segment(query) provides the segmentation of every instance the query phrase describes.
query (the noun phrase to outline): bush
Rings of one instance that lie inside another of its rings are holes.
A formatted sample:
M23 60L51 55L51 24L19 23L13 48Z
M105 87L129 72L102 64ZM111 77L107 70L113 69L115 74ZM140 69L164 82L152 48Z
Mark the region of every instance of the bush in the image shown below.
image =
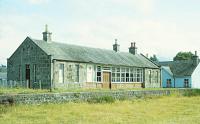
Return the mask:
M7 111L8 110L6 106L2 105L0 105L0 115L5 114Z
M111 96L101 96L99 97L92 97L92 98L87 100L88 103L114 103L115 101L115 99Z
M184 96L189 96L187 97L196 96L200 96L200 89L193 89L191 90L186 90L183 95Z

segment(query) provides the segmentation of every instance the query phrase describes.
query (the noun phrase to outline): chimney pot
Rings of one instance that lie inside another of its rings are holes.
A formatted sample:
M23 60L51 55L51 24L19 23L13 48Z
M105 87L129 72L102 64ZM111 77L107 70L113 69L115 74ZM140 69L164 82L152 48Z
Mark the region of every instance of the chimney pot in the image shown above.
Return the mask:
M133 54L133 55L137 54L137 50L136 43L135 42L131 42L131 47L129 49L129 53Z
M117 39L115 39L115 44L113 44L113 50L116 52L118 52L120 48L120 46L121 45L117 44Z
M197 51L195 51L195 56L197 56Z
M43 32L43 40L48 42L51 41L51 37L52 33L48 31L48 25L46 23L45 28L45 32Z
M117 39L115 39L115 44L117 44Z
M197 51L195 51L195 54L192 58L194 67L195 65L196 67L199 63L199 58L197 54Z
M133 42L131 42L131 47L133 47Z

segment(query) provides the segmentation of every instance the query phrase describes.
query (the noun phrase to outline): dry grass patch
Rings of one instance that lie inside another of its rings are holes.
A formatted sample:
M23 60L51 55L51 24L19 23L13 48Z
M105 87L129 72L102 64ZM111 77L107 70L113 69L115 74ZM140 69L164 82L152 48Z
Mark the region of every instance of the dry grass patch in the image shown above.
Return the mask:
M76 103L54 104L28 105L5 106L1 106L0 113L0 124L42 124L46 123L51 124L95 124L117 124L133 123L140 124L198 124L200 121L200 96L192 97L186 97L178 96L180 97L172 96L166 96L162 97L157 97L142 99L138 99L127 101L117 101L113 103L100 103L102 104L96 103L91 104L89 103Z
M15 88L6 88L0 87L0 95L9 94L31 94L35 93L33 94L42 93L55 93L72 92L100 92L104 91L102 92L113 91L124 91L131 90L138 91L155 90L178 90L175 88L140 88L124 89L111 89L113 90L107 89L100 89L96 88L90 89L86 88L70 89L52 89L51 91L48 89L30 89L17 87Z

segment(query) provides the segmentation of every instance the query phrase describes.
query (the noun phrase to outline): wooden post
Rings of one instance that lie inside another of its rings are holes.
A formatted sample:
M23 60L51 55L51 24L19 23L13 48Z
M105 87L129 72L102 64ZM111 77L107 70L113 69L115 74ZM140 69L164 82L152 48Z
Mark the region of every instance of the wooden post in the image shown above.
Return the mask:
M29 88L28 83L29 85L29 81L27 79L26 82L27 88Z
M20 87L24 87L22 85L22 80L20 80Z
M12 89L12 79L10 82L10 83Z
M41 79L39 82L39 87L41 90Z

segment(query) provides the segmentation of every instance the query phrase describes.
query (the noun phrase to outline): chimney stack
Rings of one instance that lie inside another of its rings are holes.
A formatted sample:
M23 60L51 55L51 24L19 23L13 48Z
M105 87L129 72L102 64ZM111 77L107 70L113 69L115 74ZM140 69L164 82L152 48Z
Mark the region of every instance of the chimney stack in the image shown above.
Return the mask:
M45 32L43 32L43 40L47 42L50 42L51 41L51 37L52 33L48 31L48 25L45 25Z
M195 65L196 67L199 63L199 58L197 54L197 51L195 51L195 54L192 58L194 67Z
M117 44L117 39L115 39L115 44L113 44L113 49L115 52L119 52L120 46L121 45Z
M129 49L129 53L133 54L133 55L137 54L137 50L136 43L134 42L135 43L131 42L131 47Z

